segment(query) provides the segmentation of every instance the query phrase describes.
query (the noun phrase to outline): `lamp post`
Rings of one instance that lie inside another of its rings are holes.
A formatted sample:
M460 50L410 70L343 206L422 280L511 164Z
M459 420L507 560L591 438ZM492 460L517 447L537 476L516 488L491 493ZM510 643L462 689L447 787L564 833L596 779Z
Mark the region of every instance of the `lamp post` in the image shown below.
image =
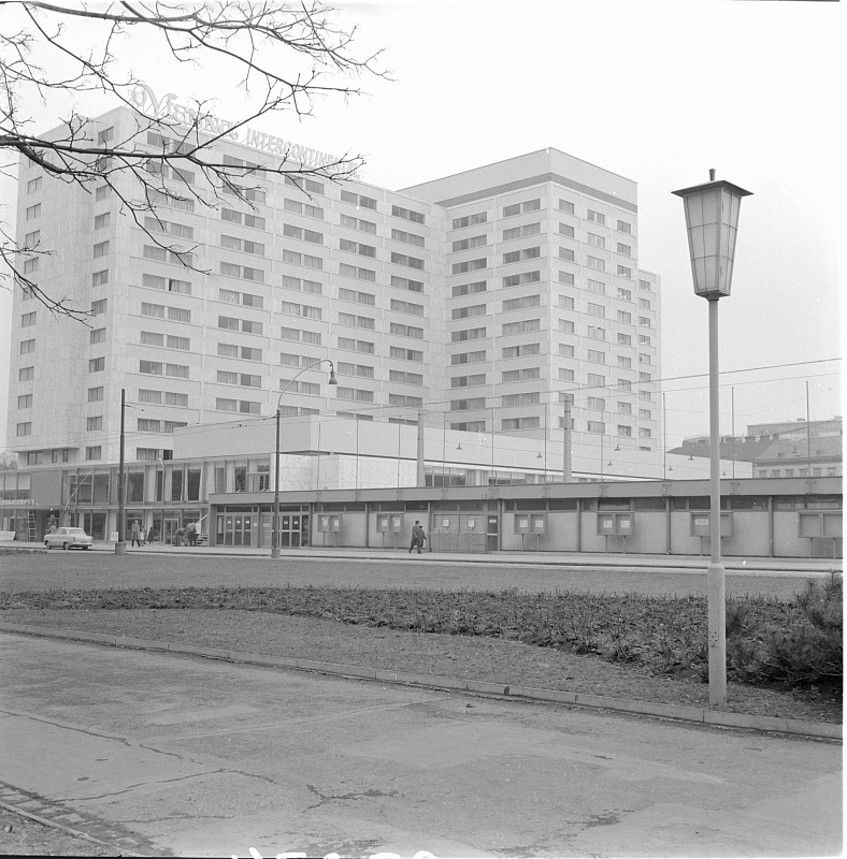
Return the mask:
M121 395L120 441L119 454L118 497L118 517L117 526L118 538L114 550L116 555L127 554L127 548L125 538L125 485L126 481L125 466L125 389L121 388Z
M318 359L300 370L293 378L289 380L280 392L278 399L275 418L276 424L275 449L274 502L274 511L272 525L272 541L271 558L280 558L279 535L278 529L279 517L279 474L280 452L280 411L282 398L299 376L322 363L328 363L330 367L330 373L328 383L332 385L337 385L333 361L327 359Z
M709 338L710 460L710 540L711 558L707 573L709 692L712 707L726 704L726 669L725 570L721 563L720 512L720 455L718 371L718 302L721 297L730 296L735 246L741 198L752 193L724 180L715 180L715 170L710 170L709 183L671 192L683 198L695 294L708 300Z

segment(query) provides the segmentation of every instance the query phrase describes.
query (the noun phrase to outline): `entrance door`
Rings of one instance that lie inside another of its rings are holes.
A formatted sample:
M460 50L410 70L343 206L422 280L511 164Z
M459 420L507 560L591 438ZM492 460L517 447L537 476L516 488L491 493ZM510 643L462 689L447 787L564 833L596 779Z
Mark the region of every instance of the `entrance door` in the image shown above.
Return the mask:
M175 544L176 540L176 532L179 527L179 520L175 518L163 518L163 543L167 545Z
M487 530L486 534L487 540L486 547L487 551L499 551L499 515L487 515Z

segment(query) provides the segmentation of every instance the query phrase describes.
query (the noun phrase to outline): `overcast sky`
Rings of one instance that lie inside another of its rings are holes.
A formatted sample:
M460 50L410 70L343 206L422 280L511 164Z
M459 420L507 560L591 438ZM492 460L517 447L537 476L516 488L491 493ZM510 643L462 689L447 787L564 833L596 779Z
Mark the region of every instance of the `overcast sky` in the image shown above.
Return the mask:
M385 48L382 62L394 81L363 77L358 83L368 94L345 103L329 100L317 104L314 118L266 120L261 130L326 151L362 153L367 160L362 179L395 189L550 146L628 177L639 184L639 267L659 273L663 283L662 346L670 448L686 435L708 432L707 378L675 379L708 371L707 302L693 295L681 200L670 192L708 180L708 169L754 193L742 202L732 296L720 302L720 354L722 371L769 367L755 372L726 373L722 378L721 431L730 432L730 389L734 387L736 433L749 423L805 417L805 379L810 381L811 419L841 414L840 362L825 360L840 357L839 261L843 263L844 209L845 167L843 121L847 76L844 4L805 2L687 2L638 0L503 3L396 1L339 4L345 23L357 25L361 52ZM159 95L174 91L181 99L218 97L219 116L238 118L241 96L229 78L208 69L178 69L136 38L127 62ZM0 356L0 443L4 432L8 357L4 347ZM78 110L91 115L109 108L111 101L80 101ZM36 108L45 128L56 124L55 104ZM1 202L13 204L15 188L0 184ZM9 317L8 292L0 290L0 319Z

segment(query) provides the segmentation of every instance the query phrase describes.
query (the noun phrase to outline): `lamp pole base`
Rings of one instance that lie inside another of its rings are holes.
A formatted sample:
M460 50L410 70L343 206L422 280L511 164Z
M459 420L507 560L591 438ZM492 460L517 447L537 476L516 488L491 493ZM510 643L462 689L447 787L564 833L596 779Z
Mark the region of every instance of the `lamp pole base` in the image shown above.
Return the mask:
M279 558L280 556L280 551L279 547L275 546L271 548L271 558Z
M124 541L117 541L115 544L114 553L117 555L125 555L127 552L127 543Z
M707 569L708 637L709 699L710 706L724 706L727 701L726 666L726 609L725 570L722 564L712 562Z

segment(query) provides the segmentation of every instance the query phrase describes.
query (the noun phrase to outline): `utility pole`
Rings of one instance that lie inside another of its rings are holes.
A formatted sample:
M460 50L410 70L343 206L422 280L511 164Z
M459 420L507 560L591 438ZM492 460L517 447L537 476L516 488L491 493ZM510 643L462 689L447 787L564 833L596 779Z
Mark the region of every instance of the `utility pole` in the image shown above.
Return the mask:
M121 397L120 438L118 492L118 516L117 527L118 539L115 545L115 555L126 554L127 550L125 539L125 425L125 389L121 388Z
M563 481L567 483L571 482L572 476L570 428L571 422L571 410L570 401L568 395L564 393L564 414L563 419L564 423L563 444Z

